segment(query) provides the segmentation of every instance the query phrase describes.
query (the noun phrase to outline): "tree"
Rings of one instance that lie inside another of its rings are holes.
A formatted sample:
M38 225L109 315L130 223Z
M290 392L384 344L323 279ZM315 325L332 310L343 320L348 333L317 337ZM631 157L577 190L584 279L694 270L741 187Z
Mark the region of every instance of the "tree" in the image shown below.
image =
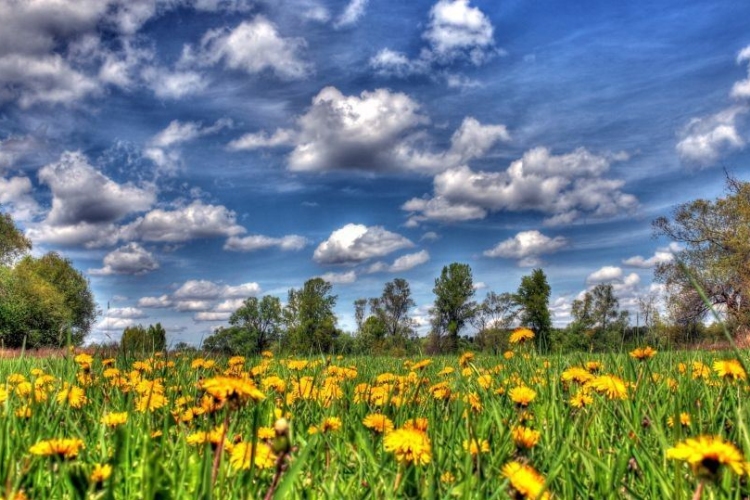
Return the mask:
M619 301L614 294L613 284L597 284L593 289L585 292L583 297L573 301L571 309L573 320L568 329L569 333L578 337L578 340L569 340L569 346L582 347L586 344L589 350L612 348L617 340L622 338L619 335L628 324L628 312L619 310ZM586 336L585 340L580 337Z
M10 266L20 256L32 249L31 241L23 235L23 233L16 227L10 214L4 213L0 213L0 266Z
M497 354L506 349L506 333L514 321L518 313L518 304L514 295L507 293L498 294L490 290L482 302L477 307L471 322L477 331L475 341L480 349L491 350Z
M249 331L243 328L236 326L220 327L202 341L202 349L211 352L228 356L241 355L245 355L254 351L257 346L256 339L252 337Z
M127 327L124 329L120 344L121 349L125 352L132 354L152 353L162 351L166 349L166 331L159 322L155 325L149 325L146 329L141 325Z
M546 277L542 269L534 269L530 276L524 276L516 294L516 300L521 309L520 316L520 323L535 332L535 342L538 352L545 353L549 351L550 345L550 333L552 329L551 316L549 309L549 299L551 290Z
M436 279L433 291L436 297L432 311L432 349L445 352L453 352L457 350L459 333L475 314L476 304L472 299L475 293L471 269L468 264L453 263L443 267L440 277Z
M245 354L258 354L267 348L271 342L277 339L280 333L282 318L281 301L276 297L266 295L260 300L256 297L251 297L245 300L242 305L230 316L229 323L233 326L245 331L249 337L254 340L254 346Z
M357 327L357 335L361 334L365 319L366 311L368 300L364 298L359 298L354 301L355 313L355 320Z
M286 341L291 350L306 352L329 352L334 348L336 338L339 333L336 327L336 317L333 310L337 300L337 296L331 294L332 284L318 277L306 281L302 288L298 290L293 289L289 290L289 299L284 311L283 317L287 327L287 336Z
M712 306L720 305L733 325L740 331L747 332L750 326L750 182L741 182L727 175L726 196L713 201L700 199L679 205L670 218L660 217L653 221L654 236L664 236L685 247L676 252L674 261L657 264L655 271L655 280L666 285L675 318L679 324L687 325L700 323ZM700 289L708 300L702 300Z
M385 284L381 297L370 300L371 311L373 315L378 318L385 327L386 335L393 339L406 339L412 336L413 332L413 323L411 319L408 315L409 310L416 305L412 297L408 280L397 278L392 281Z

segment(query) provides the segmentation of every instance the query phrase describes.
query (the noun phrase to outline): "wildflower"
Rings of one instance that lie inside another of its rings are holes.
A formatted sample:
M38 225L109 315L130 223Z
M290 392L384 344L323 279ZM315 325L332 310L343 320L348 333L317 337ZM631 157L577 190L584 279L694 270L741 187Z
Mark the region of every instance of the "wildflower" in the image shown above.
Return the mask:
M364 426L376 432L381 433L385 433L389 432L393 430L394 426L393 422L386 416L382 414L378 413L374 413L367 415L363 421Z
M384 439L384 447L386 451L394 453L399 462L405 464L418 464L425 465L431 462L431 448L430 441L425 433L416 429L409 429L403 428L387 433Z
M509 360L513 358L514 354L512 351L508 350L503 353L503 355L504 359Z
M440 481L445 484L450 484L454 482L455 482L455 476L450 471L446 471L442 473L440 477Z
M473 361L475 357L475 353L469 351L462 354L459 359L459 366L462 367L467 367L469 363Z
M492 385L492 376L488 374L484 374L477 377L477 382L479 386L486 390L490 389Z
M265 399L265 395L249 380L223 376L218 376L202 381L201 388L218 402L222 402L230 400L242 403L250 399L257 402Z
M113 428L118 426L123 425L127 422L128 418L128 412L114 412L103 415L101 419L101 423L109 427Z
M605 395L610 399L620 399L622 400L627 399L627 387L623 380L616 376L612 375L600 375L590 382L590 386L600 393Z
M470 443L467 439L463 441L463 446L464 450L469 452L473 457L481 453L489 453L490 449L489 442L485 439L478 440L473 438Z
M84 353L82 353L75 356L74 360L79 366L83 370L90 370L93 362L93 359L91 355Z
M511 434L513 440L517 448L522 449L522 448L529 449L534 447L539 441L541 436L540 432L524 426L517 426L512 429Z
M66 383L63 388L58 394L56 399L58 403L62 403L67 402L71 408L81 408L87 401L84 390L82 388L75 386L71 386Z
M572 406L576 408L582 408L590 405L593 403L593 399L586 390L580 390L570 398L569 403Z
M691 377L694 379L699 379L697 378L705 379L709 378L711 373L710 367L699 361L694 361L692 364L692 370Z
M523 344L528 340L532 340L535 336L534 332L530 329L522 327L523 328L518 328L510 335L509 342L512 344Z
M102 483L111 476L112 470L111 465L107 464L95 464L94 469L91 474L90 477L91 482L99 484Z
M689 414L685 412L681 412L679 418L680 424L685 427L689 427L691 424L691 418ZM669 427L673 427L674 425L674 418L670 416L671 417L668 417L667 423Z
M342 424L341 419L337 417L327 417L323 422L321 426L321 431L324 433L330 432L337 431L341 428Z
M428 359L424 359L416 363L411 366L411 370L416 371L424 369L432 363L432 360Z
M548 500L550 496L549 492L544 491L545 480L534 468L529 465L515 461L511 461L503 466L502 471L502 475L508 479L514 490L527 499L539 499Z
M599 372L598 371L602 370L603 366L601 362L597 361L590 361L585 364L586 369L590 372L593 373Z
M31 454L39 456L55 456L67 459L73 459L77 457L80 450L85 447L81 439L74 438L72 439L53 439L40 441L33 445L29 450Z
M302 370L307 367L308 363L308 361L304 360L290 360L287 364L287 368L291 370L299 371Z
M735 359L731 359L729 360L721 360L714 362L713 367L714 370L718 375L726 380L747 380L747 374L739 361Z
M268 359L273 358L273 354L271 351L267 350L261 352L261 356Z
M536 397L536 391L528 387L524 386L515 387L509 391L509 396L514 403L520 407L527 407Z
M246 470L250 468L250 463L252 451L252 444L247 442L240 442L233 447L230 454L230 463L235 469ZM261 469L269 469L274 467L277 458L270 446L264 443L257 443L255 451L254 462L255 466Z
M633 358L637 360L642 361L650 359L656 355L657 351L650 347L651 346L647 346L643 348L636 348L628 354Z
M270 376L262 379L261 384L264 389L267 390L271 389L280 394L283 394L286 390L286 382L278 376Z
M160 408L164 407L168 402L167 398L162 393L154 392L149 394L143 395L137 398L135 403L136 405L136 410L141 413L149 412L153 412Z
M478 394L472 392L467 395L463 400L470 406L472 410L476 412L480 412L483 407L481 399Z
M428 418L419 417L414 419L410 419L405 422L403 426L404 429L414 429L422 432L426 432L428 428Z
M439 372L438 373L439 376L446 376L451 374L455 372L455 370L454 368L449 366L444 368Z
M448 400L451 396L452 392L447 382L440 382L428 388L434 399L441 400Z
M262 426L257 429L257 435L258 439L262 440L266 440L275 438L276 434L275 430L271 427L266 427Z
M700 436L696 438L689 438L679 443L674 447L667 450L666 455L668 459L674 459L687 462L697 475L712 478L716 476L721 466L726 464L735 474L742 475L746 472L746 463L742 454L732 443L726 442L719 436Z
M245 357L241 356L232 356L228 361L228 365L229 367L233 367L242 366L245 362L246 361Z

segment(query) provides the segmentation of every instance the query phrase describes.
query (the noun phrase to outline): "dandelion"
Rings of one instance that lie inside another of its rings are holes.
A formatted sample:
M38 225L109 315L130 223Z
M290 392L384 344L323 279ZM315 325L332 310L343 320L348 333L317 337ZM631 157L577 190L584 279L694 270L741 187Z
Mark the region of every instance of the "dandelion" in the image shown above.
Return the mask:
M649 346L642 348L636 348L628 354L633 358L640 361L644 361L650 359L656 355L658 352Z
M123 425L127 422L128 418L128 412L114 412L112 413L108 413L102 416L101 423L108 427L114 428Z
M90 479L92 483L101 484L110 477L112 473L112 469L111 465L107 464L95 464L94 469L90 475Z
M667 459L674 459L687 462L697 475L712 478L716 477L722 465L727 465L736 475L743 475L746 471L746 462L742 454L732 443L724 441L720 436L700 436L696 438L689 438L679 443L674 447L667 450L666 455Z
M711 371L710 367L703 363L699 361L694 361L692 364L692 368L691 377L694 379L707 379L710 377Z
M78 409L84 406L87 401L84 390L82 388L75 386L71 386L66 383L63 388L58 394L56 398L58 403L67 403L72 408Z
M585 364L585 367L589 372L594 373L601 371L603 367L602 363L598 361L590 361Z
M384 439L384 447L386 451L394 453L398 462L405 464L418 464L425 465L431 462L431 448L430 441L425 433L416 429L409 429L403 428L387 433Z
M202 381L201 388L217 402L223 402L229 400L234 402L243 403L249 400L257 402L265 399L265 395L249 380L232 377L218 376Z
M467 367L475 358L475 353L469 351L462 354L459 359L459 366L462 367Z
M731 359L729 360L720 360L713 363L713 368L717 375L725 379L734 381L747 379L747 374L739 361L735 359Z
M532 330L524 327L518 328L510 335L509 339L509 343L514 344L522 344L529 340L534 339L535 335Z
M689 414L685 412L681 412L679 418L680 424L684 427L689 427L691 424L691 418ZM667 423L670 428L674 426L674 418L670 416L667 420Z
M258 439L263 440L268 440L272 439L276 437L276 433L274 429L275 428L262 426L258 428L257 433Z
M416 371L424 369L432 363L432 360L428 359L424 359L416 363L411 366L411 370Z
M78 364L81 369L85 371L90 370L93 362L93 357L86 353L82 353L74 356L74 361Z
M577 408L582 408L591 405L593 402L593 398L584 390L580 390L570 398L569 403L572 407Z
M233 447L230 453L230 463L235 469L246 470L250 468L250 463L252 451L251 443L244 442L240 442ZM257 443L255 451L254 462L255 466L261 469L269 469L274 467L277 459L270 446L264 443Z
M422 432L426 432L428 428L428 419L423 417L419 417L414 419L410 419L405 422L403 426L404 429L414 429Z
M544 489L545 479L534 468L529 465L521 463L517 461L511 461L503 466L502 471L502 475L508 479L513 489L520 495L527 499L540 499L547 500L552 496Z
M488 374L484 374L477 377L477 382L479 386L483 389L488 390L491 388L492 384L492 376Z
M385 433L389 432L393 430L394 426L393 422L386 416L382 414L378 413L373 413L375 414L370 414L364 418L363 422L364 426L378 433Z
M503 353L503 355L504 359L509 360L513 358L514 354L512 351L508 350Z
M153 393L141 396L136 401L136 411L142 413L149 412L153 412L167 405L168 399L162 394L154 391Z
M509 392L509 397L517 406L522 407L527 407L536 397L537 393L532 389L526 386L520 386L512 388Z
M446 471L442 473L440 477L440 481L445 484L452 484L456 479L454 475L454 474L449 471Z
M468 452L473 456L479 455L481 453L489 453L490 449L488 440L484 439L478 440L473 438L470 443L468 439L463 441L463 449Z
M564 382L575 382L580 384L584 384L595 378L595 376L585 369L580 367L572 367L565 370L561 375L561 380Z
M340 418L336 417L327 417L323 422L321 426L321 431L324 433L332 432L340 430L342 423Z
M539 441L541 436L540 432L524 426L517 426L512 429L511 434L513 441L518 449L532 449Z
M74 438L72 439L53 439L40 441L30 447L29 451L32 455L43 456L55 456L66 459L73 459L77 457L81 449L86 447L81 439Z
M605 395L610 399L619 399L623 400L627 399L627 387L624 381L618 377L613 375L602 375L597 377L590 382L590 386L600 393Z

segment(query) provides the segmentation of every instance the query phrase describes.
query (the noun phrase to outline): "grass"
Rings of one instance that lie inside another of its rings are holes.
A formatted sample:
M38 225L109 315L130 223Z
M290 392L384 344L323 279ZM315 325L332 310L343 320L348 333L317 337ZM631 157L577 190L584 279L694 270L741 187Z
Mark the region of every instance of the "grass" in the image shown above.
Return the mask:
M643 362L626 355L564 355L541 358L521 347L511 359L478 355L460 365L459 357L434 357L426 367L414 369L417 359L370 358L311 359L300 368L288 359L248 359L230 370L227 359L217 359L207 368L191 357L116 358L106 368L96 356L88 367L71 356L1 359L0 376L5 391L0 428L0 498L24 494L29 498L238 498L392 498L509 498L518 493L500 471L511 461L528 464L538 471L546 491L558 498L689 498L702 481L686 463L666 458L666 451L690 436L719 436L735 445L747 461L750 447L747 381L722 379L712 367L716 360L744 357L745 353L661 352ZM364 427L363 420L372 413L383 413L400 429L411 419L426 418L430 462L417 465L400 460L384 447L384 435ZM571 366L583 367L592 360L602 363L597 375L610 374L626 382L625 399L613 399L575 382L564 383L560 375ZM214 401L201 387L204 381L226 372L261 390L265 399L230 395L221 408L207 411ZM704 498L743 499L750 494L747 479L722 466L716 476L704 481ZM33 455L30 450L36 443L53 438L81 439L84 446L75 458ZM280 415L289 419L289 454L285 455L281 436L256 439L260 427L272 427ZM521 450L513 443L512 429L521 424L539 432L539 442L529 450ZM525 409L511 401L510 388L526 385L536 391L536 397ZM78 408L60 395L66 384L84 389L86 401ZM110 428L100 421L109 412L128 412L126 424ZM190 444L198 431L218 430L217 443ZM462 444L471 440L487 440L489 451L472 456ZM582 408L572 407L569 399L578 390L586 390L593 402ZM245 468L234 466L231 451L248 442ZM90 478L96 464L112 466L112 475L98 483ZM271 445L282 458L258 464L254 459ZM326 418L340 418L341 428L323 431ZM166 398L162 407L137 411L156 402L158 393ZM682 413L689 415L690 425L679 424ZM694 373L694 361L708 368ZM279 377L285 388L270 377Z

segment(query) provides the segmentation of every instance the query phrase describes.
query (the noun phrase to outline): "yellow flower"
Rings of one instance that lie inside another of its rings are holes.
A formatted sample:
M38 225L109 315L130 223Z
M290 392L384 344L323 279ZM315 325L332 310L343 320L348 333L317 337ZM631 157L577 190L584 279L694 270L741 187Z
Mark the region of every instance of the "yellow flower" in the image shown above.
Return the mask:
M382 414L378 413L370 414L363 420L364 426L376 432L381 433L386 433L392 431L394 427L393 422L389 418Z
M423 417L419 417L414 419L410 419L405 422L403 426L404 429L414 429L422 432L426 432L428 428L428 419Z
M685 427L689 427L691 424L691 418L689 414L685 412L681 412L680 414L679 421L680 419L680 424ZM667 423L669 427L673 427L674 425L674 418L670 416L667 420Z
M136 410L139 412L144 413L148 411L153 412L160 408L164 407L168 402L167 398L163 394L156 392L152 392L152 393L141 396L136 399Z
M464 401L470 406L473 411L478 412L482 411L483 406L481 399L478 394L472 392L468 394L468 395L464 397Z
M503 466L502 471L502 475L508 479L514 490L527 499L539 499L548 500L550 496L549 492L544 491L545 480L534 468L529 465L515 461L511 461Z
M428 359L424 359L416 363L411 366L411 370L415 371L424 369L432 363L432 360Z
M657 351L650 347L651 346L647 346L643 348L637 348L629 353L632 358L642 361L650 359L656 355Z
M337 417L327 417L323 422L321 426L321 431L324 433L330 432L337 431L341 428L342 424L341 419Z
M40 441L33 445L29 450L31 454L39 456L57 456L61 458L70 459L76 458L80 450L85 447L81 439L74 438L72 439L53 439Z
M450 471L446 471L442 473L440 477L440 481L445 484L450 484L454 482L455 482L455 477Z
M263 358L273 358L273 353L270 351L266 350L260 353Z
M600 393L605 395L610 399L620 399L622 400L627 399L627 387L623 380L616 376L612 375L602 375L597 377L590 382L590 386Z
M746 472L746 462L742 454L732 443L726 442L719 436L699 436L697 439L689 438L679 443L674 447L667 450L666 455L667 459L674 459L684 461L691 465L694 472L700 476L715 477L722 465L727 465L735 474L742 475Z
M128 418L128 412L114 412L103 415L101 419L101 423L109 427L113 428L118 426L123 425L127 422Z
M228 365L229 367L233 367L242 366L245 362L246 361L245 357L241 356L232 356L228 361Z
M459 365L460 367L464 367L468 366L469 363L473 361L475 357L475 353L469 351L462 354L459 359Z
M593 373L600 371L603 367L602 363L598 361L590 361L585 364L586 369L590 372Z
M580 390L570 398L569 404L576 408L582 408L591 405L593 402L593 398L584 390Z
M491 388L492 384L492 376L488 374L484 374L477 377L477 382L479 386L483 389L488 390Z
M280 394L283 394L286 390L286 382L278 376L269 376L261 380L261 384L263 388L267 391L271 389Z
M521 344L528 340L532 340L535 336L534 332L530 329L523 327L517 329L510 335L509 342L512 344Z
M692 371L691 376L694 380L700 378L705 379L709 378L711 372L710 367L699 361L694 361L692 364Z
M275 438L276 434L275 430L271 427L263 427L263 426L258 428L257 433L258 439L262 440L266 440Z
M94 469L91 474L90 477L91 482L96 483L102 483L111 476L112 470L111 465L107 464L95 464Z
M536 391L528 387L524 386L515 387L509 391L509 396L512 401L518 406L525 407L529 405L536 397Z
M739 361L735 359L731 359L729 360L721 360L714 362L713 367L714 371L721 377L728 380L747 380L747 374Z
M230 463L235 469L246 470L250 468L250 463L252 451L252 447L251 443L245 442L240 442L233 447L230 456ZM274 467L277 459L270 446L262 442L256 444L254 460L255 466L261 469L269 469Z
M75 386L71 386L66 383L63 388L58 394L56 398L58 403L63 403L67 402L71 408L81 408L87 401L84 390L82 388Z
M513 358L514 354L512 351L508 350L503 353L503 355L504 359L509 360Z
M445 367L439 372L438 373L439 376L446 376L451 374L455 372L455 369L452 367Z
M595 377L590 372L583 368L579 367L571 367L564 371L561 375L561 380L564 382L569 382L573 381L578 383L583 384L593 379Z
M398 461L405 464L420 464L425 465L431 462L431 449L430 440L424 432L414 429L409 429L404 428L388 432L384 439L384 450L394 453Z
M79 365L81 369L86 370L90 369L93 362L93 357L88 354L82 353L74 356L74 361Z
M524 426L517 426L512 429L511 434L513 440L517 448L524 448L529 449L534 447L539 441L541 436L540 432Z
M217 376L203 381L201 387L206 393L213 397L214 401L221 402L229 400L241 403L251 399L256 402L264 400L266 396L249 380L223 376Z
M481 453L489 453L490 449L489 442L485 439L478 440L473 438L470 443L467 439L463 441L463 446L464 450L469 452L473 457Z

